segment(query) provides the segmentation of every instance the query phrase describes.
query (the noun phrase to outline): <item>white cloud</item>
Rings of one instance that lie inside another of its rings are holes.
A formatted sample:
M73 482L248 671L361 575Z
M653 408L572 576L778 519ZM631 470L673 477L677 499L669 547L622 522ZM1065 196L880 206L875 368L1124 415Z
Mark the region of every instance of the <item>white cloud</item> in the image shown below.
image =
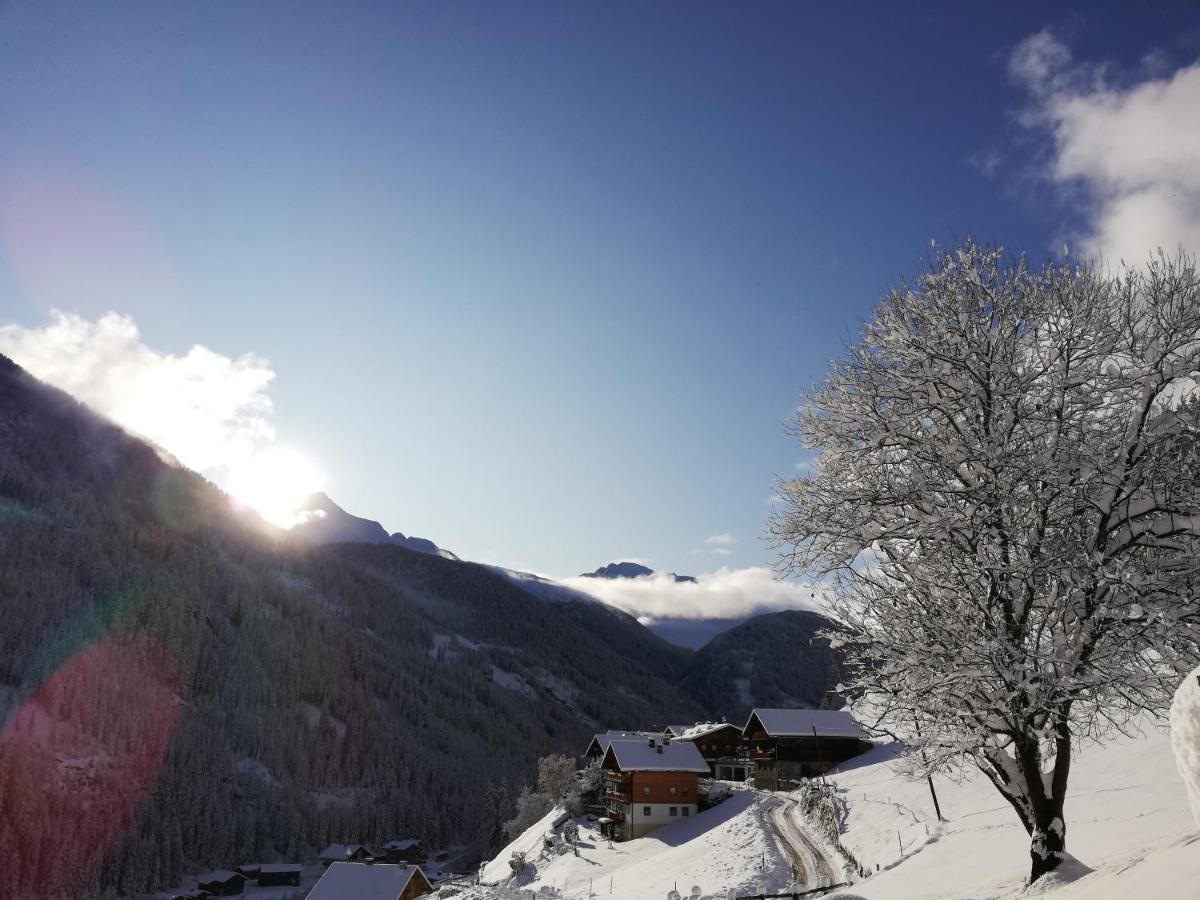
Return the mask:
M1159 246L1171 255L1181 244L1192 253L1200 249L1200 61L1165 74L1162 55L1148 55L1140 80L1118 82L1110 68L1075 62L1068 48L1045 30L1024 40L1010 57L1009 73L1029 92L1030 104L1021 119L1026 126L1046 132L1052 141L1052 153L1045 175L1060 186L1084 189L1089 204L1087 225L1074 237L1090 253L1138 264Z
M298 498L319 488L323 478L297 454L274 447L273 407L267 389L276 375L267 361L250 354L232 358L198 345L182 355L165 354L146 346L132 317L109 312L94 321L75 315L54 311L46 327L28 328L13 324L0 326L0 350L36 377L67 392L131 432L148 439L188 466L226 485L254 484L254 495L242 498L281 525L292 490ZM269 468L275 481L250 475Z
M821 586L777 579L772 570L766 567L749 567L738 569L722 568L715 572L698 576L696 582L677 582L671 574L663 573L630 579L567 578L561 582L574 589L584 592L635 616L652 620L667 618L699 619L708 618L732 618L780 609L817 609L825 589Z
M737 539L732 533L727 532L711 536L705 539L704 544L712 546L728 546L736 543Z

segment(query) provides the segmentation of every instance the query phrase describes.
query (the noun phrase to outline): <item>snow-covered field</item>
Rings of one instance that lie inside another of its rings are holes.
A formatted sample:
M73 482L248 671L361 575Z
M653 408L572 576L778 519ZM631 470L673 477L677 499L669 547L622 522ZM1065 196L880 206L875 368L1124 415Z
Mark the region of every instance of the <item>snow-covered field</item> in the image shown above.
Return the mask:
M511 872L508 861L513 851L523 851L537 869L514 884L526 890L557 889L552 895L579 899L587 896L663 900L673 888L687 896L694 884L711 893L735 887L743 894L780 891L791 885L790 867L766 820L771 797L743 789L716 808L659 829L640 839L609 844L585 818L576 819L580 826L578 858L569 852L539 861L543 837L562 810L554 811L499 853L483 870L484 882L507 882ZM504 897L505 891L479 887L457 896L465 900Z
M1068 851L1094 871L1070 885L1044 884L1026 892L1023 882L1028 864L1028 840L1014 813L981 773L960 784L934 779L947 824L937 825L927 784L896 778L885 762L860 765L833 778L850 808L842 841L865 867L880 866L881 872L832 897L880 900L998 900L1035 894L1061 900L1124 900L1128 898L1200 898L1200 834L1196 828L1167 734L1147 721L1139 738L1117 737L1102 746L1083 747L1073 766L1066 810ZM887 749L879 747L871 756L885 758Z
M1092 871L1070 884L1046 879L1030 891L1023 887L1028 865L1028 840L1010 807L980 774L956 784L945 778L934 780L947 822L938 825L926 783L905 780L892 771L888 749L881 747L832 778L849 806L841 841L865 867L879 872L829 896L843 900L1014 900L1033 895L1060 900L1200 900L1200 839L1167 734L1147 722L1137 738L1116 737L1102 746L1085 747L1077 754L1067 808L1069 851ZM484 868L484 880L497 886L508 882L511 852L520 849L537 868L510 886L568 898L613 896L625 900L663 900L673 888L686 897L694 884L720 898L733 886L739 895L787 890L792 880L788 860L769 824L768 813L777 798L745 789L717 808L630 842L608 844L585 819L580 819L580 853L540 857L543 836L562 812L552 813L523 834ZM465 900L519 896L500 888L478 887L457 896Z

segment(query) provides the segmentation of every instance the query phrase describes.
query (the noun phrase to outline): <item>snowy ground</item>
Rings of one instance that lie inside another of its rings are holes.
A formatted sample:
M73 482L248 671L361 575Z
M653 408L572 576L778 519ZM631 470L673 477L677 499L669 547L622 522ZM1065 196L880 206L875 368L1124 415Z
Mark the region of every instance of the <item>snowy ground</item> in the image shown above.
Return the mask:
M896 778L885 761L871 765L869 757L833 779L850 806L842 841L863 865L881 872L832 897L874 900L999 900L1036 895L1061 900L1125 900L1129 898L1200 898L1200 842L1167 734L1147 723L1140 738L1116 738L1102 747L1085 747L1073 765L1067 808L1067 850L1094 871L1070 885L1044 884L1026 892L1023 882L1028 864L1028 840L1014 813L986 779L978 774L962 784L934 779L947 824L937 826L927 784ZM887 758L886 748L879 748L870 755L879 761Z
M1030 891L1023 887L1029 860L1027 838L1011 809L981 775L957 784L942 778L935 782L947 823L937 824L926 783L903 780L890 769L888 748L878 748L832 779L849 805L842 842L865 867L879 872L828 897L844 900L1012 900L1033 896L1064 900L1200 900L1200 839L1167 734L1148 724L1142 735L1082 749L1073 767L1067 811L1069 851L1094 871L1071 883L1042 882ZM521 896L512 889L537 890L540 896L576 898L612 896L624 900L662 900L674 888L686 897L694 886L722 899L732 886L740 896L786 890L791 882L789 859L769 824L769 811L781 798L743 789L719 807L632 841L609 845L585 819L580 819L580 857L570 854L539 859L543 837L561 812L551 814L503 850L484 870L484 880L498 886L469 888L460 900L504 900ZM512 850L524 851L537 869L506 888ZM837 855L820 844L832 861Z
M674 888L686 896L694 885L723 897L729 887L737 887L740 894L781 891L791 886L791 868L766 819L773 800L766 795L742 789L718 807L661 828L638 840L611 843L599 836L595 824L580 817L579 857L569 853L539 860L544 835L561 812L556 811L525 832L483 869L485 882L507 882L510 870L507 862L514 850L524 851L537 868L513 886L524 890L554 889L545 893L568 898L613 897L623 900L662 899ZM456 896L462 900L493 899L519 895L503 889L481 887Z

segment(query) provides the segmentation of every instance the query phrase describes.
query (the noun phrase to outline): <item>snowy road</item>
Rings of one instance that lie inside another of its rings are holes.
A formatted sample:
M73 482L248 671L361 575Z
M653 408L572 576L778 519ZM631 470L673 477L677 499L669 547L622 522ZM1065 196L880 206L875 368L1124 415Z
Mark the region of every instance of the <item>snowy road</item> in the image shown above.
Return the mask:
M782 798L780 803L770 811L769 818L772 826L792 860L799 885L810 888L834 885L833 868L825 855L806 833L803 818L796 800L789 798Z

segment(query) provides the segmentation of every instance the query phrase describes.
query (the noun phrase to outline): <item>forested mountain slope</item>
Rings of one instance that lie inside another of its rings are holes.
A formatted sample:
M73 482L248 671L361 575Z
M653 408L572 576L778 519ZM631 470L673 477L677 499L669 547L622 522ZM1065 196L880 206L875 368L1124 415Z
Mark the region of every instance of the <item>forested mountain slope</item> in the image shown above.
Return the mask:
M545 603L487 569L386 544L311 545L288 537L231 506L224 494L0 357L0 690L0 896L99 896L114 890L132 894L174 882L181 870L306 853L333 840L375 841L409 833L437 845L473 839L494 840L538 754L581 747L594 727L699 719L707 710L678 688L689 655L652 635L631 618L590 602Z
M830 693L840 680L837 655L825 638L816 637L817 633L834 625L829 619L811 611L783 611L756 616L717 636L697 652L691 661L683 688L732 721L743 722L753 707L804 707L841 706L841 701Z

